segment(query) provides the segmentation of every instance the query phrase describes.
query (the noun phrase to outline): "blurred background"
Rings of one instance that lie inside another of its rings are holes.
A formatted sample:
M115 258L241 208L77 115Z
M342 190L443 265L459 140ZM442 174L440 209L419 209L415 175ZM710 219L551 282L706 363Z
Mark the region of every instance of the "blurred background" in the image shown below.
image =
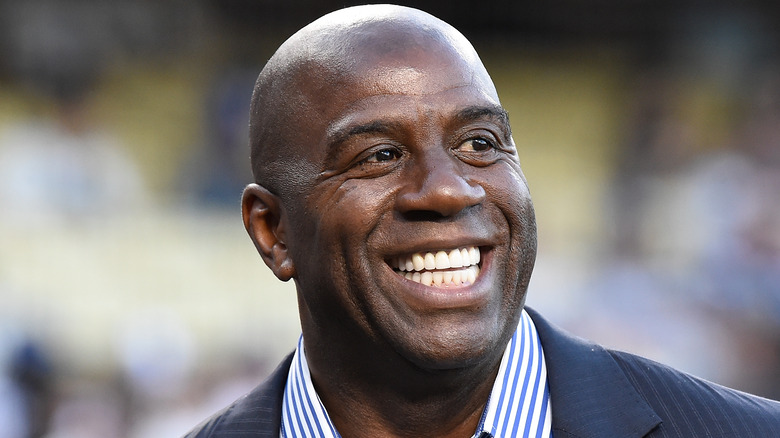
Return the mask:
M259 382L293 346L299 332L293 285L279 282L268 272L243 230L239 208L240 189L250 180L247 145L247 110L254 79L275 48L294 31L320 15L353 2L298 0L0 0L0 438L117 438L176 437ZM722 384L780 399L780 14L770 3L678 0L556 0L547 2L405 1L455 24L473 42L493 76L512 123L514 135L535 202L539 226L539 255L527 302L566 329L609 346L642 354Z

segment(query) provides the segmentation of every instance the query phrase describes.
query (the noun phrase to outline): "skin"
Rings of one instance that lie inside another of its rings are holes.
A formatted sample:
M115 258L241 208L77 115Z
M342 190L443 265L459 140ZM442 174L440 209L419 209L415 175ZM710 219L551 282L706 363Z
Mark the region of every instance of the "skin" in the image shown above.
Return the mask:
M277 51L259 77L253 98L250 135L256 183L246 187L241 204L245 226L263 259L280 280L295 280L307 358L314 384L337 429L344 437L384 437L417 436L470 437L476 428L491 389L505 347L516 328L536 254L536 233L533 209L508 122L490 78L472 47L454 28L421 11L391 6L364 6L332 13L298 32ZM482 250L481 273L474 285L446 289L423 286L400 277L388 263L398 255L478 245Z

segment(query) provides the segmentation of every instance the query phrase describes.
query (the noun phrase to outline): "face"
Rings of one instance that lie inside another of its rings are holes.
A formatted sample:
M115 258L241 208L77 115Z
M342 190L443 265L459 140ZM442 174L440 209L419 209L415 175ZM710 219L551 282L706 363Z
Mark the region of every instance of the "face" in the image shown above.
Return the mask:
M300 81L301 91L309 100L298 114L290 153L299 157L296 194L283 198L286 244L294 266L305 338L350 345L364 355L367 347L392 352L421 367L437 369L457 368L499 354L515 329L536 253L534 212L506 117L488 75L480 65L473 65L450 51L431 57L433 51L398 53L360 64L347 73L329 75L326 79Z

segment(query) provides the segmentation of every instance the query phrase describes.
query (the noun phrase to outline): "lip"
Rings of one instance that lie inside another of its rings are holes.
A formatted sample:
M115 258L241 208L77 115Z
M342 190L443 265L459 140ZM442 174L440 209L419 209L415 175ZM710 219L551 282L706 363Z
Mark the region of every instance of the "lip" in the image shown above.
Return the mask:
M482 256L479 263L480 273L474 283L455 287L442 287L428 286L405 278L386 261L385 265L386 273L394 285L393 290L399 292L403 300L412 307L421 310L439 310L480 307L490 297L492 280L491 266L494 253L494 247L490 246L470 245L479 247ZM438 245L427 247L445 249L450 247ZM431 249L424 249L416 252L427 252Z

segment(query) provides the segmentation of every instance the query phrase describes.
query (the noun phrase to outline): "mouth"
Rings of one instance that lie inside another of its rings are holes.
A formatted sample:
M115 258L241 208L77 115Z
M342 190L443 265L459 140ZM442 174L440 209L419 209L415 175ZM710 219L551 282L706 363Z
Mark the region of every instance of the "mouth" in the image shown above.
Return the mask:
M480 264L481 256L479 247L472 246L453 249L424 252L420 252L392 258L389 263L393 268L394 272L408 280L419 283L425 286L444 288L464 287L473 284L480 274Z

